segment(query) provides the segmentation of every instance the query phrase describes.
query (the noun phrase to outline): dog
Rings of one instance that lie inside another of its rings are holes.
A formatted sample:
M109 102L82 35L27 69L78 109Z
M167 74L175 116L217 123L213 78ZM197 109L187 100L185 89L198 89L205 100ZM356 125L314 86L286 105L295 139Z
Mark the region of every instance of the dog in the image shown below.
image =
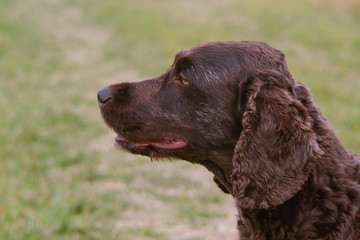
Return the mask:
M345 149L330 127L313 100L310 91L305 84L295 81L289 71L283 53L265 43L256 41L227 41L225 42L209 42L179 52L170 68L159 76L139 82L115 84L98 90L98 102L104 122L116 132L115 145L131 153L148 156L152 159L171 158L185 160L195 164L201 164L214 174L214 180L220 189L234 197L238 211L238 226L240 239L256 240L269 239L324 239L351 240L360 239L360 159L358 155Z

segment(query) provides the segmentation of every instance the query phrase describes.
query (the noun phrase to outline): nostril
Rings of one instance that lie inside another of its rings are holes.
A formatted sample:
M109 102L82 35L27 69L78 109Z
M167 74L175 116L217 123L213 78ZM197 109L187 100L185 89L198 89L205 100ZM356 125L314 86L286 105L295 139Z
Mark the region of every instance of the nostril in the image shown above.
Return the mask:
M103 88L99 90L97 94L98 100L99 103L103 104L105 103L112 98L111 92L110 88Z

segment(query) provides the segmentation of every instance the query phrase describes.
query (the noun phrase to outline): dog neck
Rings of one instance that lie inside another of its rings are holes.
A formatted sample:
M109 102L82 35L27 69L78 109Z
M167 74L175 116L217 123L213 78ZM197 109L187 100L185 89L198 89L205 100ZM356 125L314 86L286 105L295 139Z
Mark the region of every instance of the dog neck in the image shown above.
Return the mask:
M201 165L205 166L208 170L214 174L214 180L220 188L221 189L226 193L232 193L232 188L231 175L233 170L232 161L232 157L233 153L231 152L213 152L209 154L208 155L206 159L199 162Z

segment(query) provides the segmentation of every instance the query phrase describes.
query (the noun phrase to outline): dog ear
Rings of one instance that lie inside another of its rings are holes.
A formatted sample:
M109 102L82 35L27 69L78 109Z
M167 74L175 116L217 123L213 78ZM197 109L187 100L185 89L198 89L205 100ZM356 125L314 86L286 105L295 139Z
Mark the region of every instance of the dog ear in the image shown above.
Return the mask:
M312 121L301 102L295 98L293 89L294 81L277 71L266 70L240 86L241 91L240 96L243 129L234 151L232 180L233 184L233 194L240 208L265 209L279 205L291 198L295 193L299 191L306 180L313 163L321 156L322 152L317 143L312 127Z

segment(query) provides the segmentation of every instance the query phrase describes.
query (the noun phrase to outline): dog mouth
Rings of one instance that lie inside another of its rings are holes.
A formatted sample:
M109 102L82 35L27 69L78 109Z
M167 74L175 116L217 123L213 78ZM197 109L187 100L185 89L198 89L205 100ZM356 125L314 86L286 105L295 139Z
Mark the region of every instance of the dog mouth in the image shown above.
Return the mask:
M142 150L149 149L170 150L177 150L185 148L188 144L187 141L182 138L176 137L178 138L172 138L168 139L166 138L157 140L149 141L133 141L123 137L119 135L115 136L115 141L116 145L129 150Z

